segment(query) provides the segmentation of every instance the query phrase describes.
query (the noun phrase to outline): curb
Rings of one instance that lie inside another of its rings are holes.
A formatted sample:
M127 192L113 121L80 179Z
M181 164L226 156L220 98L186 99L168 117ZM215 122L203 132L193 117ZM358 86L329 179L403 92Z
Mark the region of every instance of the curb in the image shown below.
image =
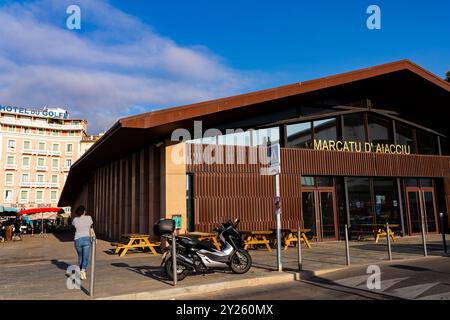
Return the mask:
M98 298L94 300L168 300L182 297L188 295L202 294L225 290L264 285L276 284L294 281L295 274L283 272L279 274L245 279L222 282L215 282L215 283L190 286L152 291L135 293L105 297Z

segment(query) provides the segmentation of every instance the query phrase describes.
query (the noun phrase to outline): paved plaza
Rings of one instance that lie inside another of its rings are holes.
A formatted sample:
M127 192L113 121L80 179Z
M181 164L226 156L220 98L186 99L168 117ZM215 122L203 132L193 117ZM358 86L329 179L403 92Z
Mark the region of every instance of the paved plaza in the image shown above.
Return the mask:
M60 234L49 234L45 237L24 235L23 241L0 243L0 299L90 299L88 292L89 281L82 281L82 290L68 290L66 284L67 278L66 274L67 267L77 262L71 233ZM95 298L117 297L123 299L141 292L146 292L145 298L161 298L160 293L173 289L171 282L167 281L160 267L161 255L155 256L149 253L131 252L122 258L112 253L110 242L98 239L97 250L95 288ZM273 277L274 281L281 281L276 270L276 251L269 252L265 249L249 250L253 258L253 267L246 275L236 275L226 271L220 271L204 274L192 274L178 284L177 289L184 288L189 289L198 286L248 280L250 284L261 278L269 279ZM312 249L302 247L302 259L303 265L302 278L315 275L319 275L332 270L346 268L345 246L343 241L312 243ZM352 267L370 264L389 263L385 239L376 245L372 239L363 241L350 241L350 255ZM406 237L397 239L392 245L393 261L418 259L423 257L422 237ZM292 247L282 253L284 271L292 274L298 270L297 248ZM441 235L429 235L427 239L429 256L443 256Z

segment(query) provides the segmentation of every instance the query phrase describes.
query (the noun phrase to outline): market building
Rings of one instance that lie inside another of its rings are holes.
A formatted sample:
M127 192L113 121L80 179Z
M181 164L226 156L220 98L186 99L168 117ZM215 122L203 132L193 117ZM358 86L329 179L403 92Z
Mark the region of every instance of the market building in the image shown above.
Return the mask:
M58 206L76 206L83 203L95 217L97 234L115 240L125 233L152 233L152 226L159 218L179 216L182 231L208 231L227 218L240 217L242 230L270 229L275 227L273 177L262 173L266 143L281 145L281 219L283 228L292 228L298 225L312 230L310 235L319 241L341 239L344 225L389 223L398 225L398 231L406 235L420 234L422 220L430 234L440 230L438 214L450 212L450 152L447 110L450 106L450 84L408 60L402 60L391 63L295 84L133 116L119 120L107 133L72 166Z
M82 141L86 135L87 125L86 120L78 119L70 119L67 111L59 108L38 110L26 108L0 105L0 187L1 193L0 206L7 208L14 208L18 210L40 207L51 207L56 206L71 166L82 154Z

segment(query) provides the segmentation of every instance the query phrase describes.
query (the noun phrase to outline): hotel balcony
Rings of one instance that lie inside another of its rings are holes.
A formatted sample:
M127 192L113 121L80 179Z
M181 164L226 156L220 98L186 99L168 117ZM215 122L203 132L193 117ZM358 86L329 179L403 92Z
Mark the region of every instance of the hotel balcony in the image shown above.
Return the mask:
M10 119L1 119L0 122L1 124L12 125L29 127L36 128L50 129L61 130L70 130L74 131L79 130L83 130L85 129L83 125L82 124L74 125L68 125L54 124L38 122Z
M5 170L17 170L17 165L15 164L6 164L4 167Z
M58 151L41 150L37 149L25 149L20 151L23 154L35 155L50 156L60 156L62 152Z
M39 165L35 167L36 171L46 171L48 170L48 166L39 166Z
M22 181L24 182L20 182L19 186L21 187L28 188L59 188L59 183L41 182L36 182Z

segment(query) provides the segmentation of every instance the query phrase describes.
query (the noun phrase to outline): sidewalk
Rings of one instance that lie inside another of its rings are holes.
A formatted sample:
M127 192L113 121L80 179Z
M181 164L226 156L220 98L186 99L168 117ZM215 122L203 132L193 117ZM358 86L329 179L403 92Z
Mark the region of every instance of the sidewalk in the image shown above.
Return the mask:
M99 240L97 248L95 298L105 298L113 296L123 299L152 299L169 298L171 293L175 295L191 292L197 288L209 292L233 286L242 286L259 285L293 280L293 274L297 269L297 248L290 248L282 253L284 270L289 272L280 274L276 271L276 250L270 253L263 249L251 250L254 264L252 269L245 275L237 275L223 271L217 271L213 273L191 275L174 287L165 278L160 267L161 257L145 253L130 253L121 258L110 253L111 246L108 242ZM25 236L23 242L10 242L0 243L0 299L90 299L87 292L89 281L82 281L83 290L68 290L66 286L67 278L64 273L69 265L77 263L71 235L57 235L49 234L46 238ZM303 248L303 269L302 276L306 276L346 267L344 242L326 242L322 243L312 243L312 249ZM388 261L386 245L382 240L378 245L372 241L350 242L351 265L375 264ZM420 237L398 238L398 240L392 243L393 256L394 260L415 259L423 257ZM429 255L442 255L441 240L439 235L431 235L427 238Z

